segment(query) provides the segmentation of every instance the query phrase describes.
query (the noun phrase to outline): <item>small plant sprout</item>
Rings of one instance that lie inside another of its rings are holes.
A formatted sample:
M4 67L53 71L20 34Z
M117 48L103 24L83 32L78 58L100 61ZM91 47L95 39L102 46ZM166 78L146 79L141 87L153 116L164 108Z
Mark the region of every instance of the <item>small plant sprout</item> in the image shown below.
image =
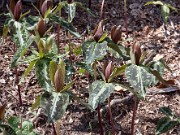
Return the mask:
M176 8L171 6L170 4L162 2L163 1L150 1L146 3L145 6L150 5L159 5L161 8L161 13L163 20L165 24L166 25L169 18L170 10L173 10L177 12L177 9Z

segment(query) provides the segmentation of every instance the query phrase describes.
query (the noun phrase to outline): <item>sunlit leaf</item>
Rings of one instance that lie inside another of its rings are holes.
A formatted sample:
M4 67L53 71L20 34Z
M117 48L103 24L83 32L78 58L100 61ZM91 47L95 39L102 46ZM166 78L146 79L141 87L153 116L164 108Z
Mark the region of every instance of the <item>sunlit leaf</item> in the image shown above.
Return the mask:
M89 95L88 104L95 110L97 108L98 104L103 103L110 95L114 90L114 85L110 83L106 83L103 81L96 81L92 83L89 88Z
M106 41L102 42L103 43L98 43L94 41L87 41L83 43L82 47L84 60L85 60L86 64L92 64L95 60L99 60L103 58L107 53L108 48L107 43Z
M42 95L41 100L41 107L43 108L44 112L48 117L48 121L50 122L58 120L63 116L66 110L67 106L69 103L69 95L66 93L58 93L54 92L48 93L50 92L46 92Z
M153 80L155 80L155 76L154 75L149 73L145 67L143 67L132 64L133 65L131 65L127 67L126 66L125 74L128 81L134 89L134 91L132 92L136 93L139 98L145 98L146 94L146 88L150 86L154 85L157 83Z

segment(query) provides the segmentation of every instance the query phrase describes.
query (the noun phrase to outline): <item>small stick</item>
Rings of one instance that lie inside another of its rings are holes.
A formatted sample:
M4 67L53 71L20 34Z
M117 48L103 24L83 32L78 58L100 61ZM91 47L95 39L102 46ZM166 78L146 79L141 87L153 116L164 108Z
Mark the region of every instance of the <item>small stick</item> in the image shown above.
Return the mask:
M100 131L100 135L104 135L104 133L102 123L100 111L100 105L98 104L97 110L98 114L98 118Z
M103 10L104 4L104 0L102 0L101 8L100 17L101 21L103 18Z
M54 135L57 135L54 123L53 121L52 124Z
M134 99L133 113L131 127L131 135L135 135L134 134L135 120L137 111L137 98L135 94Z

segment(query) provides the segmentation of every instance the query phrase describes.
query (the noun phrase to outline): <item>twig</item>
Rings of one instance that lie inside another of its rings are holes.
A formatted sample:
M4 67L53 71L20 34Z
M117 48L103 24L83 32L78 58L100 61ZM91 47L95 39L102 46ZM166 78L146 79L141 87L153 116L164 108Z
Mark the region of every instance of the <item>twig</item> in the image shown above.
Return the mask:
M103 12L104 4L104 0L102 0L101 8L100 17L101 21L103 18Z
M110 105L111 107L116 105L119 104L129 101L131 99L133 99L131 98L135 95L132 93L129 94L129 95L122 99L115 99L111 100ZM103 112L108 110L108 105L107 105L103 107L102 107L100 111L102 114Z
M137 111L137 96L135 94L134 99L133 113L131 126L131 135L135 135L134 134L135 120Z
M98 115L99 125L100 131L100 135L104 135L104 131L103 130L101 116L100 109L100 105L98 105L97 109Z

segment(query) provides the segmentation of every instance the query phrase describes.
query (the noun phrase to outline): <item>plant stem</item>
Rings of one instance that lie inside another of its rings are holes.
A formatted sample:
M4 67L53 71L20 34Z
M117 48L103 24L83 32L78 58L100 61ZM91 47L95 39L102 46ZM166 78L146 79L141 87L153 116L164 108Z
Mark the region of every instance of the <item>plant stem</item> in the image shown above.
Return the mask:
M94 80L97 80L97 70L96 63L98 62L95 61L93 65L94 73Z
M57 43L58 53L60 53L60 24L58 24L57 29ZM61 16L61 8L59 11L59 19ZM59 0L59 4L61 1L62 0Z
M131 135L135 135L134 134L135 120L137 111L137 98L135 94L134 99L133 113L131 127Z
M98 118L100 131L100 135L104 135L104 133L103 129L101 116L100 111L100 105L98 104L97 110L98 114Z
M99 103L97 109L98 115L98 119L100 131L100 135L103 135L104 134L103 131L102 121L101 116L100 110L100 106ZM93 63L94 73L94 79L96 82L97 78L97 74L96 61Z
M108 97L108 109L110 120L111 125L112 129L112 135L115 135L115 129L113 120L111 108L110 103L110 97Z
M100 17L101 21L103 18L103 10L104 4L104 0L102 0L101 8Z
M89 0L88 7L90 10L91 8L91 0Z
M52 124L54 135L57 135L54 123L53 121Z
M125 22L126 34L127 38L128 36L128 28L127 15L127 2L128 1L124 0L124 16Z
M22 102L21 93L21 89L19 83L18 69L19 68L15 67L16 81L17 86L18 88L18 92L19 102L20 106L22 106Z

